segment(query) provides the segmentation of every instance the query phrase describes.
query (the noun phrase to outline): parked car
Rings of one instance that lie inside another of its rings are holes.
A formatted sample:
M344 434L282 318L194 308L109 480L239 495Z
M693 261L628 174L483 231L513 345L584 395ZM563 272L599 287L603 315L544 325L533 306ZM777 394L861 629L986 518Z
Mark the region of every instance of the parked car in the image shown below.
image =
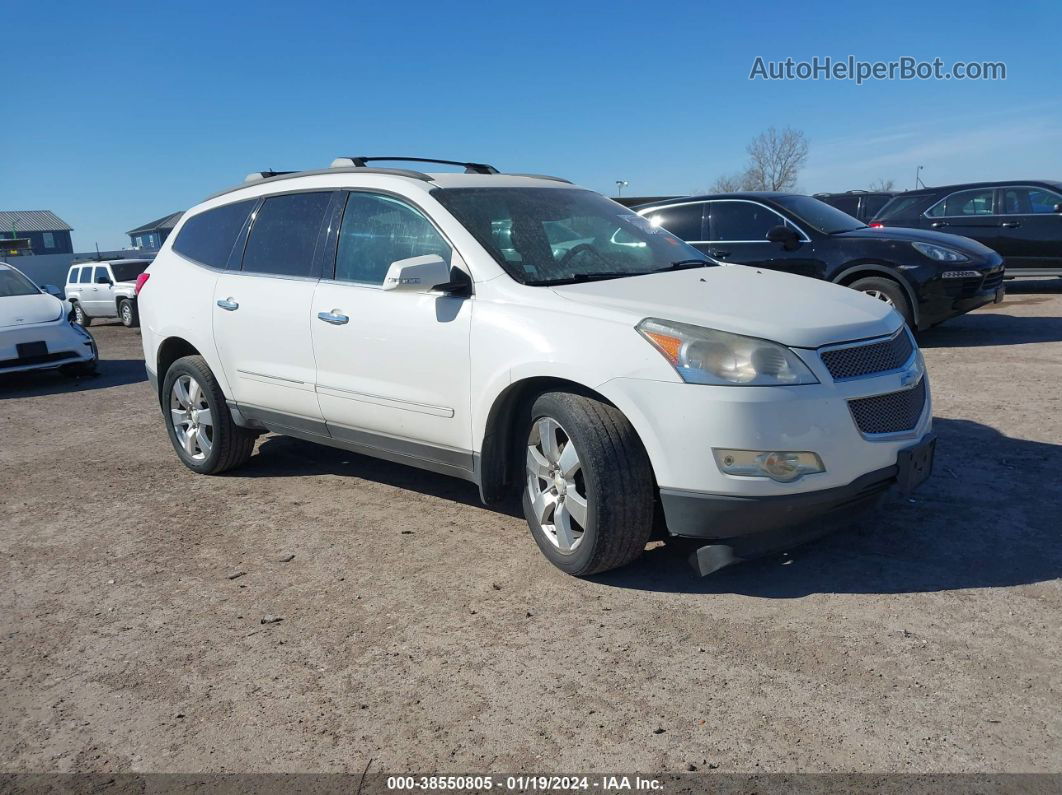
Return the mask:
M870 221L873 227L901 227L938 230L968 237L996 250L1004 259L1008 277L1062 276L1062 182L1041 180L970 183L908 191L895 197Z
M66 375L87 375L95 372L98 358L94 340L88 332L70 321L70 305L35 284L19 270L6 263L0 263L0 374L35 370L58 369Z
M76 322L83 326L89 326L94 318L118 318L127 327L139 326L139 317L135 291L136 279L145 271L151 259L123 259L75 263L69 269L65 291L66 298L72 303Z
M848 286L895 307L913 329L921 330L988 303L1002 301L1004 295L1002 259L997 253L970 239L932 231L873 228L813 197L787 193L752 192L689 197L636 209L653 224L666 228L704 253L720 261L808 276Z
M814 197L865 223L869 222L896 194L892 191L881 191L852 190L842 193L815 193Z
M693 561L701 573L815 536L875 504L891 486L909 490L928 477L933 453L930 394L920 350L892 307L836 285L758 269L719 266L671 234L598 194L556 178L500 174L484 164L467 164L468 174L430 173L368 167L371 158L340 159L329 169L265 177L213 196L187 212L142 279L139 298L146 363L176 455L194 473L215 474L240 466L251 456L256 434L267 430L468 479L489 505L518 489L532 535L545 556L564 572L583 576L625 565L643 552L659 499L670 534L701 540Z

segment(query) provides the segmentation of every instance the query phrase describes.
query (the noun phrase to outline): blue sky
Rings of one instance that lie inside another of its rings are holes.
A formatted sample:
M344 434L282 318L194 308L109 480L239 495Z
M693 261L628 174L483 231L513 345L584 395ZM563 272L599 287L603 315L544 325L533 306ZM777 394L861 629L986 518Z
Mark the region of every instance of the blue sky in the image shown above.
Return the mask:
M8 4L3 16L18 23L0 51L7 111L0 125L0 209L51 209L72 224L78 250L126 245L125 230L189 205L256 170L322 167L341 154L406 154L487 161L507 170L558 174L612 195L617 178L630 181L629 194L693 192L742 167L748 140L770 125L798 127L810 138L811 154L799 187L808 192L864 187L881 176L910 188L918 164L928 184L995 178L1062 178L1062 72L1057 55L1062 6L1057 0L1023 3L848 3L627 2L444 3L260 2ZM1006 81L875 82L861 86L835 81L749 82L753 60L849 56L865 60L901 58L1006 62Z

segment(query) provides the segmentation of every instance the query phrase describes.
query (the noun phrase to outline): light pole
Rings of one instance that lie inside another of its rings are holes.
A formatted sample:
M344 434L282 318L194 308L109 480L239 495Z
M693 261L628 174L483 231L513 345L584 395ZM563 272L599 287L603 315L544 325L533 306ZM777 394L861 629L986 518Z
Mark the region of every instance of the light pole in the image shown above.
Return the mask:
M623 180L616 180L615 183L617 187L617 197L621 197L623 188L629 186L629 181Z
M918 165L916 171L916 177L914 187L917 190L920 186L924 188L924 182L921 181L920 176L920 172L924 169L924 165Z

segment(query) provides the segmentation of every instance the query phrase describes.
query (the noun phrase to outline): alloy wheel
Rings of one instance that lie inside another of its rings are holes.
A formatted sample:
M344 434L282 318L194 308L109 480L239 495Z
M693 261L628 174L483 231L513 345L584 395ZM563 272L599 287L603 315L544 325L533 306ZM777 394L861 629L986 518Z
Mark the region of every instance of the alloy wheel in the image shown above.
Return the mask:
M121 317L123 324L128 326L132 324L132 312L131 307L128 301L122 302L121 311Z
M867 295L885 303L890 306L895 306L894 300L881 290L873 289L869 289L862 292Z
M529 435L526 457L527 489L533 513L546 537L561 553L571 554L579 547L583 539L587 522L588 500L579 454L573 441L557 421L549 417L543 417L534 422Z
M173 383L170 399L170 412L171 420L179 445L191 459L199 461L205 460L210 454L213 445L214 435L212 412L204 391L194 377L183 373Z

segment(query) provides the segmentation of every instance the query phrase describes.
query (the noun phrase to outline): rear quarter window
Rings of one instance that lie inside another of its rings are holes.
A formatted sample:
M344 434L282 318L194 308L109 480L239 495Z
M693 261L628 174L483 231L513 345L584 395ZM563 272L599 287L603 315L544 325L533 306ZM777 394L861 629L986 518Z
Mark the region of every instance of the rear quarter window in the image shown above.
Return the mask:
M912 197L902 197L898 196L889 201L874 218L883 221L904 218L915 218L917 215L917 208L925 201L925 197L920 196Z
M208 266L216 268L225 268L234 245L251 211L257 203L257 199L252 199L207 210L189 218L182 226L172 247L177 253Z

